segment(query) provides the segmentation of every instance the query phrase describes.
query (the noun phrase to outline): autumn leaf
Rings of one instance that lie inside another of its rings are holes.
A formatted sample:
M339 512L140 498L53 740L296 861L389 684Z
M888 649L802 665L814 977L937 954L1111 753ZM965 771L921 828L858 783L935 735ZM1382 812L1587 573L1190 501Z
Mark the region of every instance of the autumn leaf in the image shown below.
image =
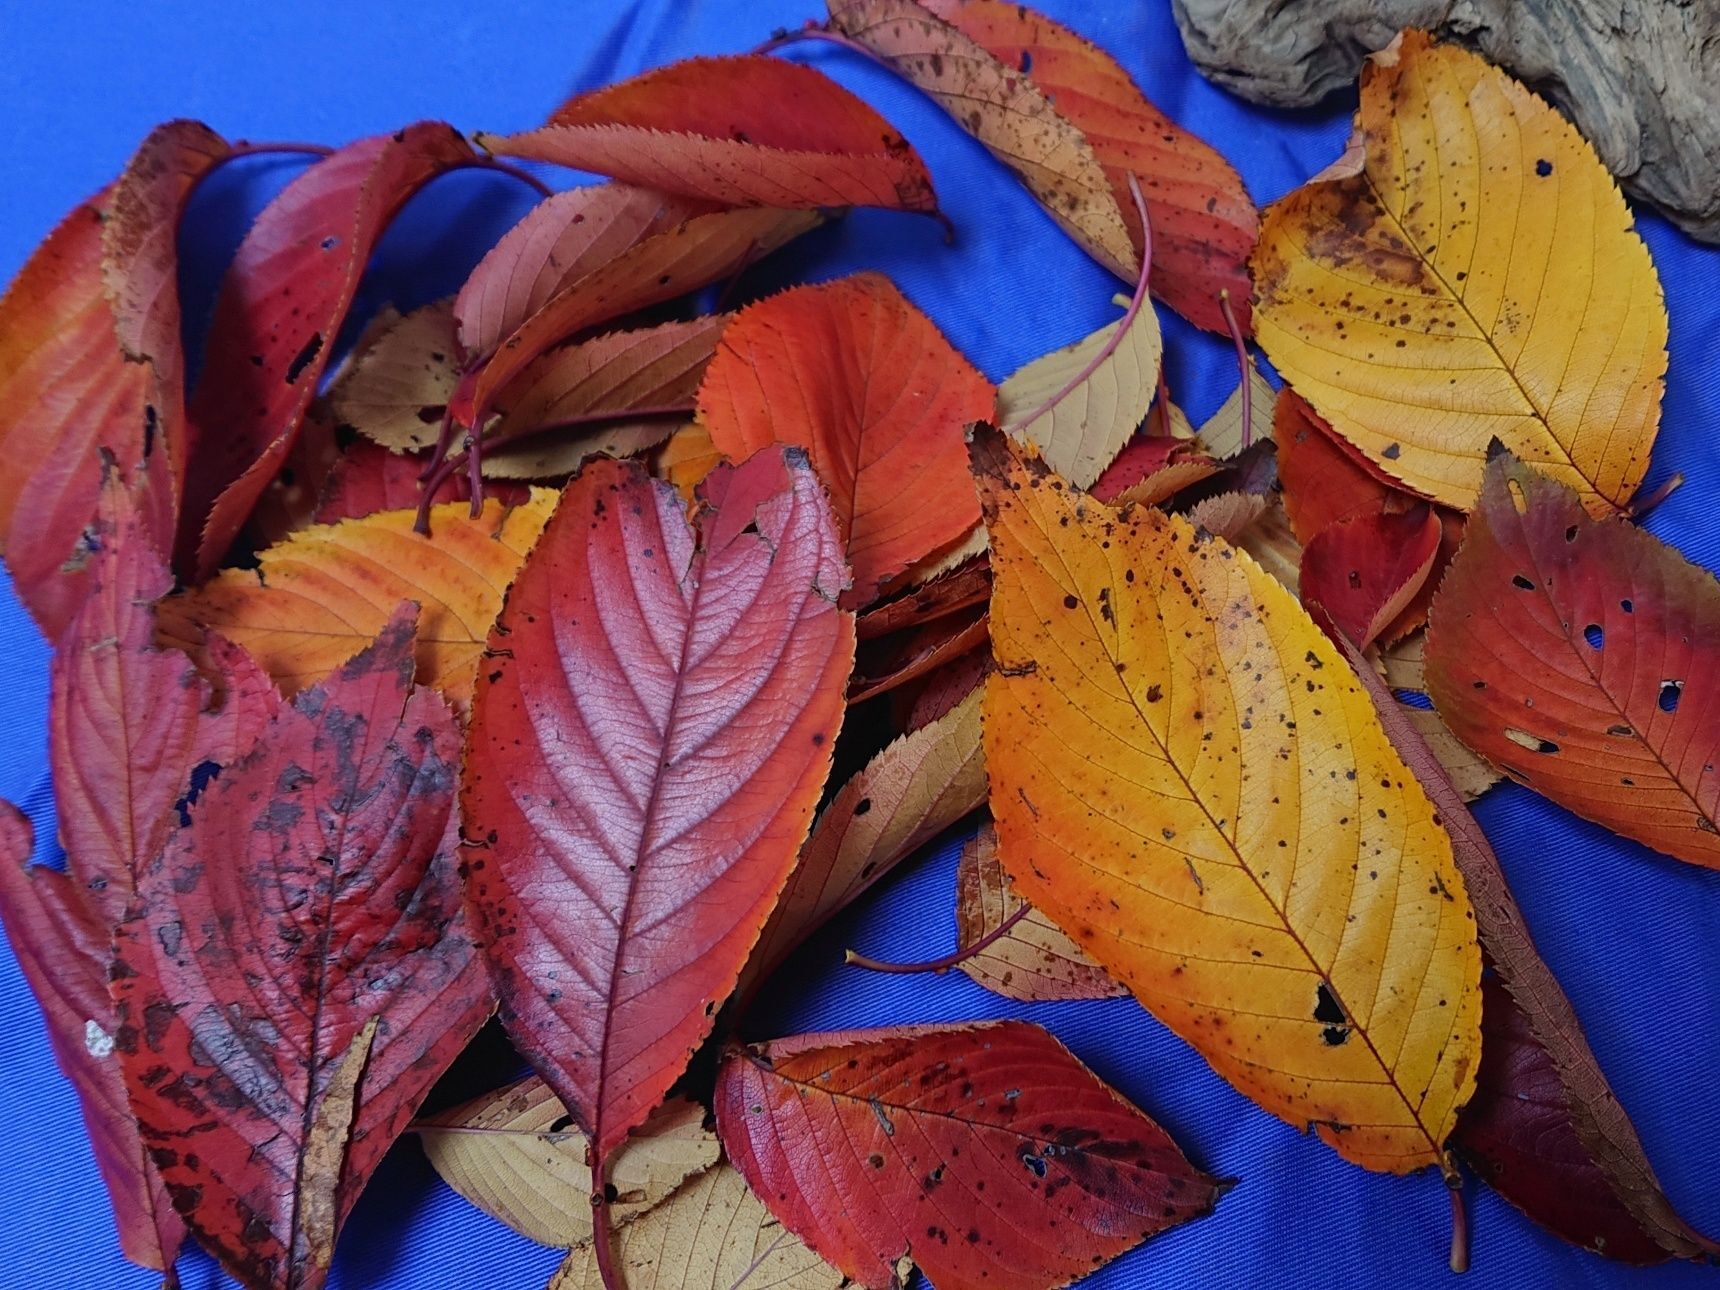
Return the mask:
M1168 500L1179 492L1219 473L1220 464L1208 456L1194 439L1155 434L1138 434L1128 441L1114 460L1091 486L1091 493L1098 500L1117 507L1129 505L1155 505Z
M1400 624L1403 613L1424 588L1440 552L1443 525L1434 510L1424 504L1410 511L1354 518L1326 526L1304 547L1299 582L1301 599L1319 623L1325 614L1364 650L1382 636L1388 643L1407 632Z
M414 614L403 606L370 648L275 717L251 754L214 779L139 879L137 904L116 935L116 1044L144 1141L198 1240L249 1286L316 1289L326 1276L337 1231L367 1179L432 1084L482 1024L492 1006L479 960L464 930L450 828L459 734L441 697L411 686Z
M485 358L561 290L636 247L647 238L670 231L695 216L712 212L709 205L651 190L608 183L570 189L547 197L496 243L472 271L457 296L452 310L458 327L458 352L467 361Z
M1153 236L1152 293L1196 325L1221 334L1228 329L1218 301L1227 292L1246 335L1252 290L1246 266L1258 233L1259 216L1236 171L1217 151L1181 127L1150 103L1112 56L1065 27L1024 6L995 0L920 0L925 8L983 47L1004 66L1018 70L1052 102L1056 113L1077 128L1103 169L1138 254L1143 246L1142 225L1129 197L1129 175L1135 175L1144 193Z
M817 212L745 208L698 215L660 233L641 238L636 244L555 292L502 342L493 357L460 388L450 406L456 424L467 427L485 423L502 390L536 358L583 330L696 289L747 266L822 222Z
M997 857L995 828L987 821L962 847L957 866L957 933L960 970L976 983L1007 998L1025 1002L1126 997L1128 990L1112 980L1060 929L1039 911L1031 909L1005 932L997 934L1025 903L1015 894Z
M727 459L712 444L708 430L696 421L675 431L653 455L653 474L671 484L691 503L698 487L711 472Z
M996 432L980 431L973 450L993 546L992 642L997 668L985 685L985 753L1001 860L1016 888L1247 1096L1294 1125L1311 1127L1346 1160L1395 1173L1439 1162L1458 1110L1472 1091L1479 1044L1479 959L1468 902L1436 815L1330 643L1283 588L1243 554L1150 507L1115 512L1076 493L1035 458L1020 458Z
M1590 820L1681 860L1720 868L1720 783L1707 769L1720 739L1714 688L1720 669L1712 655L1720 641L1720 593L1713 576L1627 521L1590 519L1578 494L1506 455L1490 465L1467 535L1435 602L1427 643L1427 689L1446 723L1463 742L1518 781Z
M111 185L68 215L34 253L0 299L0 449L7 467L0 475L0 550L17 593L49 641L58 640L88 590L86 527L95 512L102 478L101 454L104 449L115 459L115 469L129 478L145 457L150 377L145 367L124 361L102 281L102 228L114 194ZM172 499L164 477L152 497Z
M192 468L188 476L176 563L202 580L213 572L288 453L323 373L373 247L400 208L421 186L450 169L475 163L475 154L456 130L439 123L419 123L392 135L380 135L353 143L311 166L270 203L249 231L225 277L215 307L202 374L189 402Z
M982 556L893 599L877 605L860 614L856 624L858 640L862 642L932 622L988 601L991 587L989 560Z
M891 871L895 865L986 801L986 773L980 749L980 695L976 689L947 713L890 743L835 793L819 815L777 905L758 940L743 976L743 996L776 968L810 934Z
M75 1089L94 1157L107 1189L122 1251L128 1260L161 1273L170 1269L186 1232L182 1219L175 1213L160 1176L145 1151L129 1107L118 1059L113 1050L113 1006L108 996L107 966L110 956L111 928L69 874L29 863L33 839L28 820L8 803L0 803L0 910L7 938L25 979L40 1005L56 1061Z
M1489 445L1494 439L1580 493L1594 514L1626 507L1644 476L1657 430L1668 324L1658 277L1616 186L1587 143L1557 110L1477 55L1408 30L1364 67L1355 135L1345 158L1267 211L1254 261L1257 338L1276 367L1348 443L1413 490L1464 511L1474 506Z
M474 1205L531 1239L545 1245L569 1247L591 1240L591 1179L585 1135L570 1126L564 1105L541 1078L533 1076L416 1123L414 1127L429 1161L446 1182ZM666 1201L688 1178L717 1164L719 1150L715 1134L703 1127L705 1110L695 1103L678 1098L660 1106L612 1160L609 1183L616 1193L611 1212L615 1223L629 1223Z
M465 502L434 507L432 538L413 532L413 510L384 511L339 523L305 528L259 554L257 569L227 569L204 586L164 602L158 612L160 639L195 653L200 632L212 629L247 649L289 695L322 678L364 648L405 598L420 604L422 618L416 646L420 680L463 705L470 694L477 663L508 586L555 505L556 493L538 488L528 502L511 508L492 498L473 519Z
M707 478L696 529L679 495L630 463L594 461L570 485L511 589L489 644L473 704L462 791L469 902L479 922L508 1032L592 1140L595 1175L679 1076L731 988L786 879L828 770L853 648L852 621L834 602L845 577L834 520L803 452L772 450Z
M1531 1218L1567 1239L1627 1261L1659 1261L1652 1247L1676 1256L1715 1258L1720 1245L1695 1231L1679 1216L1662 1190L1631 1121L1595 1058L1569 1000L1539 952L1489 841L1403 707L1394 702L1358 647L1340 632L1334 635L1390 737L1427 791L1452 838L1454 857L1473 899L1475 922L1492 974L1484 979L1483 1054L1475 1094L1463 1111L1453 1140L1483 1176ZM1461 1272L1460 1253L1461 1226L1454 1230L1453 1269Z
M1095 259L1123 279L1133 281L1139 262L1118 200L1091 143L1055 109L1045 94L1015 66L1004 66L979 43L912 0L827 0L832 29L865 47L930 96L1019 176L1045 209Z
M627 1285L647 1285L660 1290L838 1290L845 1279L774 1218L734 1168L723 1162L691 1179L659 1205L629 1222L615 1237L616 1261ZM593 1247L589 1243L570 1252L550 1282L549 1290L601 1290L604 1286Z
M1425 657L1426 631L1419 631L1393 645L1379 649L1379 670L1399 709L1429 748L1463 799L1473 801L1500 780L1501 775L1488 761L1469 750L1451 731L1434 708L1426 692Z
M857 651L855 666L849 682L848 698L851 705L891 692L984 645L988 635L988 612L981 604L915 628L863 643Z
M1049 1033L1021 1021L951 1028L919 1027L802 1036L726 1053L714 1097L718 1130L731 1161L784 1225L861 1286L879 1290L897 1284L896 1261L908 1256L940 1290L970 1290L981 1285L1023 1290L1064 1284L1174 1224L1208 1213L1222 1188L1190 1165L1166 1133L1087 1070Z
M830 493L855 580L843 603L854 607L872 601L880 583L964 534L979 516L963 471L963 432L967 423L993 415L994 390L887 278L869 273L824 284L793 288L740 311L725 331L698 393L698 414L718 451L737 461L775 442L803 446Z
M914 149L870 106L815 69L757 54L686 59L607 87L574 96L554 112L542 128L505 137L480 136L480 141L495 154L524 157L613 176L631 184L728 205L791 208L874 206L928 212L937 210L930 178Z
M1091 487L1144 422L1156 396L1163 347L1157 316L1146 300L1146 281L1141 279L1122 317L1081 341L1032 361L1005 380L996 393L1001 427L1019 439L1033 444L1049 464L1078 487Z
M367 517L380 512L417 508L424 500L422 480L428 461L428 454L408 455L393 452L367 440L357 440L341 453L325 480L312 519L318 525L333 525L343 520ZM527 504L533 490L524 483L494 480L485 486L485 497L510 508ZM430 505L453 501L469 502L470 484L464 471L449 474L434 490Z
M1245 435L1241 382L1211 416L1197 428L1196 437L1207 453L1220 460L1233 458L1250 444L1273 438L1276 392L1251 360L1247 365L1249 416Z

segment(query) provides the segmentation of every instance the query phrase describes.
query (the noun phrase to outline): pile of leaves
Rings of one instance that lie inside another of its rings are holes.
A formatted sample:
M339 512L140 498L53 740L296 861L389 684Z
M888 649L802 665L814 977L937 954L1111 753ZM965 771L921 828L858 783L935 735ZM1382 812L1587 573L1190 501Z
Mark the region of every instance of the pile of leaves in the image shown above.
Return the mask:
M116 180L64 219L0 302L0 541L16 590L53 644L51 762L68 868L32 867L29 825L7 811L0 911L81 1103L128 1257L168 1274L188 1232L249 1287L319 1287L351 1208L389 1146L410 1129L454 1188L531 1238L570 1250L553 1285L888 1287L917 1264L940 1289L1056 1287L1215 1205L1227 1188L1039 1027L1017 1021L737 1039L756 992L810 933L936 836L984 811L958 869L958 952L899 970L952 968L1017 1001L1133 996L1249 1098L1363 1168L1461 1181L1460 1160L1560 1236L1629 1263L1717 1254L1671 1207L1465 804L1502 774L1668 856L1717 868L1720 588L1633 523L1658 424L1668 325L1653 264L1593 149L1539 98L1474 56L1407 31L1366 67L1350 151L1261 216L1228 163L1153 107L1108 54L1027 9L990 0L832 0L828 20L742 56L693 59L567 101L537 130L495 138L424 122L320 156L257 218L226 275L194 384L182 348L175 236L195 188L242 147L185 120L159 127ZM713 288L853 205L938 216L933 176L890 123L824 76L772 51L819 37L881 61L949 109L1127 289L1113 323L992 386L884 276L792 288L731 312ZM370 252L406 199L437 175L507 157L610 177L544 196L447 301L374 319L339 364L335 352ZM1236 342L1239 389L1198 429L1171 402L1151 298ZM425 1096L493 1013L534 1075L419 1120ZM1249 356L1252 337L1286 383L1276 393Z

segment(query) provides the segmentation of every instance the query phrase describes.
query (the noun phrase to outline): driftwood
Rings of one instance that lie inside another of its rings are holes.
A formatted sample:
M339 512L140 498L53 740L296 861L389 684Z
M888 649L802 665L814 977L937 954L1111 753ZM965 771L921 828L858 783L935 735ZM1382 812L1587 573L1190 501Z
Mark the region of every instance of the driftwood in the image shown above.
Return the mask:
M1720 0L1289 0L1172 0L1186 49L1203 75L1250 100L1280 106L1307 106L1354 82L1366 55L1385 46L1402 27L1421 27L1475 49L1541 93L1573 120L1628 192L1654 205L1695 238L1720 243Z

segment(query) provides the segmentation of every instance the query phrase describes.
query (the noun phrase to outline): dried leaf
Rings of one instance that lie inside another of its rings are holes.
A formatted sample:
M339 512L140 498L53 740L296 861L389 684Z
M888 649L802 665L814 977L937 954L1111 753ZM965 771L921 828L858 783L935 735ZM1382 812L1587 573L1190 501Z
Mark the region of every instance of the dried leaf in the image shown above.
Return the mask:
M1026 1002L1127 997L1128 990L1111 979L1081 948L1043 914L1031 909L1010 930L958 962L960 969L978 984L1008 998ZM1025 903L1012 888L997 857L995 828L987 821L963 847L956 867L958 948L965 950L998 931Z
M329 410L336 420L374 442L397 452L412 452L432 447L459 381L452 299L442 299L423 306L403 316L387 306L367 326L328 391Z
M1172 1225L1208 1213L1223 1188L1191 1166L1166 1133L1092 1074L1048 1033L1025 1022L1008 1021L964 1027L916 1027L803 1036L726 1052L715 1095L718 1130L731 1161L786 1227L861 1286L882 1290L897 1284L896 1263L906 1254L940 1290L1034 1290L1064 1284Z
M1146 417L1156 395L1162 345L1156 312L1137 296L1122 319L1101 329L1079 342L1036 359L1007 378L997 390L998 415L1005 431L1036 446L1050 464L1079 488L1090 487L1117 456Z
M964 535L979 517L964 471L963 430L968 423L993 414L994 389L885 277L869 273L824 284L794 288L740 311L725 331L698 394L699 416L718 451L737 461L775 442L803 446L830 493L855 579L842 603L855 607L874 600L879 584Z
M1251 287L1246 265L1258 234L1259 216L1236 171L1216 150L1183 129L1148 101L1114 58L1079 35L1022 5L991 0L921 0L923 6L984 47L1005 67L1017 69L1054 104L1056 113L1077 128L1105 172L1137 253L1143 245L1142 229L1129 194L1128 175L1135 175L1144 193L1153 235L1152 293L1179 313L1210 331L1228 331L1218 300L1227 291L1245 335L1248 328Z
M419 123L397 133L360 140L317 162L291 183L257 218L228 270L216 304L203 372L190 401L191 455L177 562L201 579L214 571L290 450L320 380L372 249L399 209L421 186L448 170L473 163L474 153L460 134L442 123Z
M471 907L477 912L509 1033L591 1138L599 1165L665 1095L710 1027L787 878L827 772L853 649L852 619L833 604L844 577L835 523L803 453L771 451L709 477L697 531L688 523L680 496L629 463L595 461L570 486L513 586L491 639L474 699L462 790Z
M980 697L976 690L948 713L888 745L835 793L818 818L782 895L754 950L743 978L742 995L776 968L803 940L929 840L985 803L985 769L980 750Z
M716 450L706 427L696 421L676 430L654 455L653 474L671 484L691 503L698 487L710 473L727 459Z
M1269 495L1259 493L1225 492L1203 498L1188 510L1187 517L1191 525L1235 545L1242 544L1252 528L1270 508Z
M696 1176L660 1205L633 1220L615 1236L616 1262L629 1286L667 1290L838 1290L845 1279L779 1223L754 1195L740 1174L725 1162ZM588 1245L571 1251L550 1282L549 1290L604 1290L593 1248Z
M984 646L988 636L987 611L982 604L910 630L864 644L858 651L848 690L848 702L853 705L897 689L966 654Z
M1115 507L1156 505L1173 497L1178 493L1219 473L1221 465L1207 456L1195 440L1158 434L1139 434L1129 441L1091 488L1092 497Z
M712 212L707 204L612 182L554 193L532 210L491 249L469 275L454 303L459 352L467 361L485 358L560 291L627 252L647 238L670 231L695 216Z
M1427 694L1424 660L1427 634L1422 630L1380 651L1380 671L1400 710L1429 748L1465 801L1473 801L1499 781L1502 776L1491 764L1468 749L1452 732L1434 708Z
M312 519L315 524L329 525L382 512L415 508L423 498L421 481L428 459L427 455L400 455L364 439L352 443L339 457L327 476ZM533 491L526 484L504 481L487 482L484 496L510 508L527 504ZM470 501L469 480L465 472L453 472L438 485L432 503Z
M1479 56L1408 30L1364 67L1356 131L1345 159L1268 210L1254 261L1257 337L1274 365L1346 440L1407 487L1464 511L1474 506L1489 445L1494 439L1579 492L1594 514L1626 506L1643 478L1657 430L1668 324L1658 277L1616 186L1587 143L1555 109Z
M988 601L990 593L989 561L982 556L897 598L878 605L861 614L857 620L857 639L863 642L910 628L924 625Z
M68 874L29 863L33 838L28 820L9 803L0 803L0 911L9 943L25 979L40 1004L56 1060L77 1094L87 1135L108 1192L122 1251L131 1262L161 1272L170 1268L185 1235L184 1223L173 1209L162 1180L145 1151L129 1106L113 1040L116 1027L106 981L112 930Z
M413 614L403 607L368 650L272 720L253 752L210 783L158 857L139 875L138 902L116 936L116 1046L144 1140L193 1232L246 1285L314 1290L323 1283L335 1232L375 1167L431 1086L492 1009L481 964L464 930L450 828L459 740L451 713L438 695L411 687Z
M1240 382L1224 402L1198 429L1195 436L1210 455L1221 460L1232 459L1246 447L1243 429L1242 387ZM1252 359L1247 366L1250 394L1250 425L1246 443L1259 443L1274 438L1274 412L1277 393L1260 373Z
M1466 537L1435 602L1427 649L1428 692L1453 733L1505 773L1589 820L1690 863L1720 868L1720 781L1708 770L1720 738L1714 687L1720 683L1720 591L1713 576L1624 519L1592 520L1571 490L1506 455L1491 464Z
M1004 66L981 45L912 0L827 0L832 28L866 47L932 98L1019 176L1045 209L1081 245L1103 265L1129 282L1136 278L1139 261L1119 202L1091 143L1055 109L1045 94L1013 66Z
M505 137L479 136L482 143L497 154L525 157L612 176L632 184L728 205L791 208L878 206L914 211L935 211L936 200L923 163L911 147L874 109L816 69L760 55L690 58L569 99L538 129Z
M993 541L993 648L998 670L986 682L984 744L1002 861L1020 895L1044 912L1240 1090L1286 1121L1313 1129L1346 1160L1395 1173L1439 1162L1458 1110L1472 1090L1479 1046L1479 960L1471 914L1445 833L1332 646L1285 591L1243 554L1150 507L1116 513L1087 499L990 431L975 436L975 463Z
M1304 547L1299 581L1300 597L1318 622L1332 621L1363 650L1380 637L1389 643L1420 624L1401 625L1403 612L1422 591L1439 556L1443 527L1435 510L1424 504L1410 511L1361 517L1328 525Z
M569 1247L591 1240L591 1172L587 1162L588 1139L572 1126L562 1102L541 1078L533 1076L421 1121L414 1126L430 1162L446 1182L474 1205L531 1239L545 1245ZM609 1182L616 1194L611 1211L614 1223L629 1223L662 1203L689 1178L716 1165L720 1153L715 1134L704 1128L704 1108L682 1098L660 1106L612 1159Z
M463 706L470 694L477 663L507 588L556 503L555 492L538 489L527 503L511 508L492 498L473 519L466 503L445 503L432 510L433 537L415 533L412 510L385 511L331 525L315 525L260 553L258 569L227 569L206 585L164 602L158 610L159 639L196 653L200 632L212 629L247 649L289 695L322 678L363 649L404 598L419 603L423 621L417 643L418 677Z

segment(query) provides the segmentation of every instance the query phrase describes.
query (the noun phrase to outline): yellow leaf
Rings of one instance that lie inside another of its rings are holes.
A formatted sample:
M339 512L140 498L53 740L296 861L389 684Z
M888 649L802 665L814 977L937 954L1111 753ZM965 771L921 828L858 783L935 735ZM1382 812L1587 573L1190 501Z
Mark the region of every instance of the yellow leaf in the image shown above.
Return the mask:
M752 1193L737 1170L723 1162L686 1183L664 1202L613 1235L616 1263L627 1286L641 1290L837 1290L845 1278L781 1225ZM588 1244L571 1251L551 1280L548 1290L604 1290L593 1248Z
M1014 926L990 943L960 960L958 966L972 981L1002 996L1025 1002L1123 997L1129 991L1114 981L1041 911L1031 908ZM1011 886L997 857L995 827L988 822L963 846L957 866L957 910L958 946L964 949L995 933L1025 904Z
M689 502L693 501L697 487L725 458L715 447L705 426L695 421L676 430L656 452L653 463L653 474L674 486Z
M1035 445L1050 466L1079 487L1089 487L1144 421L1156 394L1162 340L1155 310L1143 301L1141 306L1076 343L1033 360L1004 381L998 390L998 411L1004 430Z
M534 489L528 502L510 509L491 498L475 520L464 501L432 508L430 537L413 532L414 510L388 511L299 531L261 553L257 570L229 569L202 586L161 603L157 612L159 639L197 655L206 628L245 648L288 695L322 678L369 644L402 600L416 601L421 609L417 639L418 678L462 705L470 698L476 666L505 591L558 499L555 490Z
M1656 432L1666 360L1667 320L1659 279L1614 181L1576 130L1541 98L1473 54L1409 30L1364 68L1355 136L1345 159L1268 210L1253 265L1257 294L1255 334L1275 366L1342 436L1409 488L1461 509L1473 507L1492 439L1579 493L1594 514L1626 506L1642 481Z
M330 387L327 401L336 420L395 452L411 452L430 447L436 441L445 408L459 380L452 297L431 303L402 316L387 306L368 325Z
M1048 915L1238 1089L1295 1126L1311 1126L1347 1160L1396 1173L1436 1162L1474 1083L1479 1052L1480 962L1472 910L1434 808L1387 738L1347 663L1289 593L1243 553L1151 507L1114 511L1083 495L991 432L974 444L993 547L992 631L997 670L985 685L984 748L1003 865L1021 895Z
M429 1162L449 1185L477 1207L535 1242L568 1248L591 1240L591 1176L587 1161L588 1138L570 1125L565 1107L540 1077L533 1076L415 1124ZM720 1152L716 1135L703 1127L704 1108L684 1098L664 1103L612 1158L608 1180L617 1195L611 1207L612 1222L626 1223L665 1201L690 1177L716 1165Z
M1232 458L1243 449L1242 387L1240 382L1219 408L1201 425L1195 436L1208 453L1221 460ZM1250 395L1250 427L1249 442L1255 443L1273 438L1273 421L1276 392L1260 373L1256 365L1250 360L1248 367Z

